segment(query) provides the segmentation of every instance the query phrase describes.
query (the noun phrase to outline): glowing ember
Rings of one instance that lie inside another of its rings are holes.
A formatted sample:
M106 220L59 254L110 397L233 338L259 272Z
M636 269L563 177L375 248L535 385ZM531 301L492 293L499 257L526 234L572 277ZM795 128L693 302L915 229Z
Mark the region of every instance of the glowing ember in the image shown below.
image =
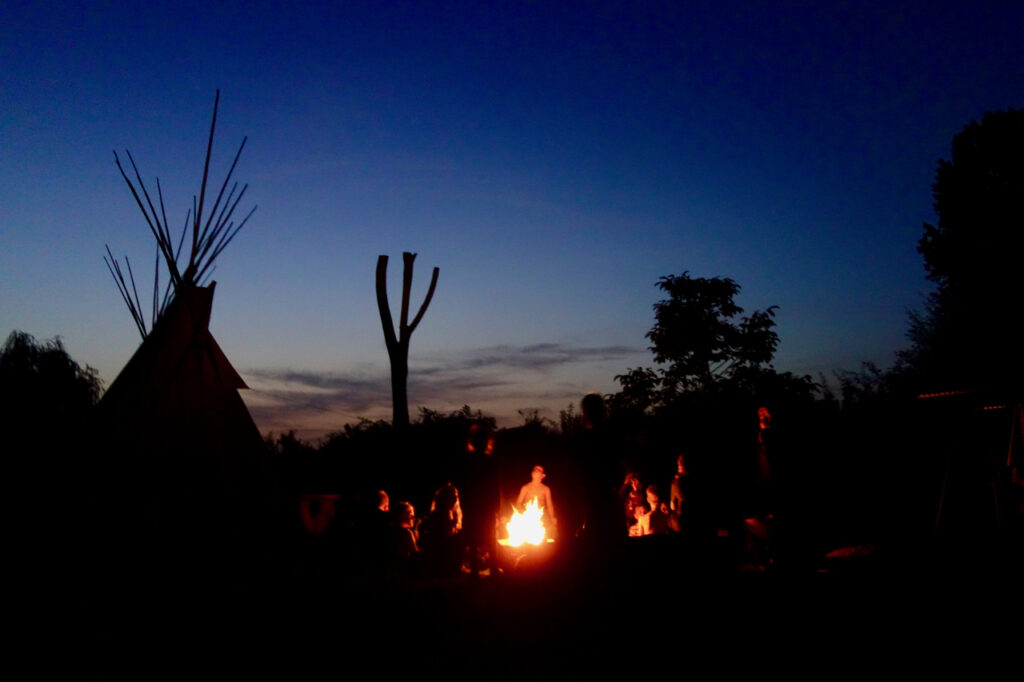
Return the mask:
M516 547L528 542L533 545L539 545L544 542L546 532L542 522L543 510L538 505L538 500L535 496L532 501L527 504L523 514L513 508L513 515L506 527L509 533L508 545Z

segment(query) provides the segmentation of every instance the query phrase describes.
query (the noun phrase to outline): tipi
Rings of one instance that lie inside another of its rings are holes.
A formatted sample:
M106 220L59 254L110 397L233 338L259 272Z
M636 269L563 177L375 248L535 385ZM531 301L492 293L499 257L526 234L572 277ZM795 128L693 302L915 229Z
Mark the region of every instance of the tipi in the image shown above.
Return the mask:
M154 278L152 326L147 330L129 264L127 281L115 259L107 262L144 341L103 396L98 407L101 444L108 464L106 488L113 492L112 510L133 531L177 552L184 546L231 547L231 540L253 540L268 527L272 499L268 453L259 432L237 390L247 388L208 330L215 285L201 286L214 260L246 221L235 227L230 218L246 188L235 197L236 183L222 205L230 172L203 226L206 181L216 117L216 102L201 192L191 216L192 237L186 265L178 267L183 234L176 252L164 217L163 198L157 182L160 212L156 210L129 153L139 187L135 187L118 160L117 164L152 230L169 279L161 301L158 274Z

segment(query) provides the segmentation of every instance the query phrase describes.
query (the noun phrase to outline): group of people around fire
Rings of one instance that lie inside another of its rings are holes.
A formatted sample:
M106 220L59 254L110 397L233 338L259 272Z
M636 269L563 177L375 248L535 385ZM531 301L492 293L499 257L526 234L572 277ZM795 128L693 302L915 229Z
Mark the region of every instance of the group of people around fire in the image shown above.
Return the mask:
M527 480L512 499L500 495L493 431L479 423L470 427L466 443L467 464L459 486L449 480L432 493L429 509L421 513L407 499L394 502L385 490L378 490L372 497L373 510L369 515L359 514L355 523L358 549L372 566L394 566L404 571L434 577L455 576L460 574L485 575L499 571L499 540L511 514L522 514L530 505L539 510L547 539L557 536L583 547L623 538L684 533L690 530L691 488L685 453L676 457L674 475L666 488L654 483L645 485L636 471L628 471L618 486L615 482L618 462L607 454L607 439L599 430L603 407L598 396L591 394L582 403L585 424L592 437L573 468L560 469L561 474L574 476L580 480L559 480L554 491L545 481L548 475L542 463L533 464ZM561 510L568 510L565 526L559 528ZM568 504L560 495L567 490Z
M633 537L680 532L683 528L686 504L686 491L688 487L688 474L685 467L685 454L679 454L676 461L677 470L670 487L670 495L666 501L657 485L651 484L644 487L636 473L629 471L618 492L624 503L625 520L628 536Z

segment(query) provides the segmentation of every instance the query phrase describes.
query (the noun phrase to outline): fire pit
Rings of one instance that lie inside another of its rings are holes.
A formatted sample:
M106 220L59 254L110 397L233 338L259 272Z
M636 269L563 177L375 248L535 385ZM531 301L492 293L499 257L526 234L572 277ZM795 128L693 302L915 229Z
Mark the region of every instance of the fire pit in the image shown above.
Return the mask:
M535 497L521 513L513 507L513 513L505 527L509 537L498 539L502 564L511 568L516 568L528 557L531 564L550 555L554 539L548 536L543 520L544 510L539 507L538 501Z

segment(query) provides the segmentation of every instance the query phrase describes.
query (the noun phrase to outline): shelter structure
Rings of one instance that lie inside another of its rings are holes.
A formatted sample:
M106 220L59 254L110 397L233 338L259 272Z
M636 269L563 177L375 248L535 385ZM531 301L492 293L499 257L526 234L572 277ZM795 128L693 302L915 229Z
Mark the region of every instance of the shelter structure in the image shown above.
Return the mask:
M175 535L188 544L205 538L217 542L233 537L242 538L257 533L270 498L268 458L263 440L238 391L248 387L230 363L208 329L215 285L180 290L145 340L101 399L99 411L104 437L102 445L116 466L108 480L116 483L115 496L127 503L125 512L136 518L132 524L164 541Z
M246 189L235 195L237 182L224 200L231 171L203 223L206 183L216 118L216 102L200 196L191 209L176 250L168 228L158 181L158 212L129 154L139 188L132 183L117 158L117 164L158 243L151 326L146 324L130 267L126 259L127 276L113 257L107 264L144 340L102 398L98 410L98 442L104 461L101 474L106 524L120 525L152 548L163 548L182 560L212 558L208 550L220 551L261 542L271 526L273 501L268 450L238 391L247 387L208 330L216 282L204 285L214 260L245 222L235 226L230 217ZM186 260L179 258L190 227L192 234ZM167 288L160 294L161 263L168 273Z

